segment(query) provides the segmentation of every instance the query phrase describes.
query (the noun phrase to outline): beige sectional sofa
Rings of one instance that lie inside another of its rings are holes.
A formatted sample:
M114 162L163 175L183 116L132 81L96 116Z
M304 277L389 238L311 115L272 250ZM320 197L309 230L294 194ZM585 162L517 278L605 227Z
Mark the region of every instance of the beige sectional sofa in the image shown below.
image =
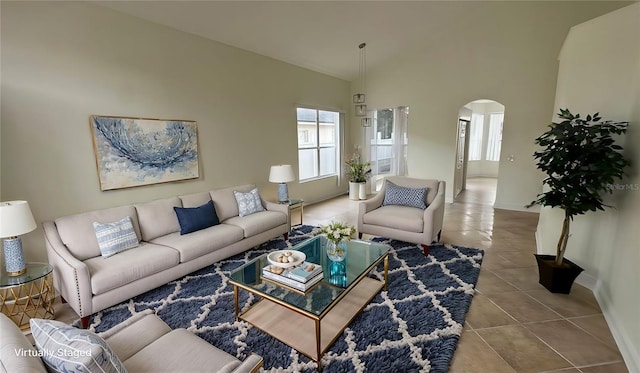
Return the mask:
M67 216L43 223L48 259L54 269L55 287L62 297L81 318L82 327L87 327L90 315L233 255L240 253L280 235L288 237L289 227L288 206L261 200L264 211L240 217L234 191L247 192L256 187L250 184L234 187L192 194ZM129 215L140 245L107 258L102 257L93 225L94 222L105 223L116 221ZM181 235L179 222L173 207L197 207L211 201L212 199L220 224L190 233Z
M217 348L185 329L172 330L150 310L144 310L101 334L97 335L104 340L128 373L145 372L209 372L250 373L257 372L263 363L263 359L258 355L251 353L242 361ZM55 333L59 336L54 349L47 349L54 359L49 358L33 346L18 327L7 316L0 314L0 372L5 373L23 372L36 373L48 371L44 364L44 360L64 361L64 367L74 367L73 371L86 371L91 366L98 364L111 366L110 362L102 361L91 356L93 352L100 351L95 344L88 349L88 343L82 343L87 339L78 337L71 339L63 337L72 335L67 332ZM105 371L97 368L91 371ZM76 352L70 354L64 352Z

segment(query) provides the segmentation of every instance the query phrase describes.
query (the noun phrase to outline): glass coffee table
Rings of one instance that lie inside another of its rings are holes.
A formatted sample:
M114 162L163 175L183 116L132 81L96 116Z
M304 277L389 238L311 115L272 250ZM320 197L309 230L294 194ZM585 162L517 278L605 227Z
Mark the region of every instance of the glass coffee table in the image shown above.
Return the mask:
M327 240L326 236L316 236L294 246L289 250L298 250L305 253L307 262L318 264L323 267L324 278L304 293L261 279L262 269L269 264L266 253L230 273L230 282L234 287L235 309L236 320L243 320L286 344L320 364L322 356L341 334L344 330L377 294L382 289L387 287L388 258L389 246L375 242L352 240L348 242L346 259L341 262L332 262L327 256L325 249ZM261 298L260 300L244 311L240 313L238 301L240 288ZM384 275L382 280L370 277L369 273L380 263L384 263Z

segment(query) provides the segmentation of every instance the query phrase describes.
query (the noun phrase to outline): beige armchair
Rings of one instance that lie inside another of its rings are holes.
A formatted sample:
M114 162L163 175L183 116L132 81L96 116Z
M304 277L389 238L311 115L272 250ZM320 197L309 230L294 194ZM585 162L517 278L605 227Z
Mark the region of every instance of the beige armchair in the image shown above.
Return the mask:
M360 202L359 206L357 230L360 238L365 234L390 238L422 245L425 255L429 255L429 245L440 240L444 214L445 182L431 179L422 179L394 176L385 179L381 191L372 198L368 200ZM413 188L427 188L425 203L427 207L425 209L394 204L383 205L388 181L400 187Z

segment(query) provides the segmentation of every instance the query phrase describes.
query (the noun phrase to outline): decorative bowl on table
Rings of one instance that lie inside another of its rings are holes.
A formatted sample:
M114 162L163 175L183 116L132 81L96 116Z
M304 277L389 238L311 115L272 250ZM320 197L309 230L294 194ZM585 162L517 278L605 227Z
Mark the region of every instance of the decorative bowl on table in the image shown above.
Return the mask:
M271 265L283 268L288 268L296 266L301 264L306 260L306 255L302 252L295 250L279 250L268 254L267 259Z

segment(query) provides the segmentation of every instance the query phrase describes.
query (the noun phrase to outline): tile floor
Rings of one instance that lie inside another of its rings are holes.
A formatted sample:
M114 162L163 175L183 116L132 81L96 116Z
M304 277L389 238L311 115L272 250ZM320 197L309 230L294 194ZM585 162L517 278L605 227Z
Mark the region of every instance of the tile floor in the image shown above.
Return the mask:
M446 205L442 242L485 249L485 254L475 296L467 316L465 328L452 362L450 372L480 372L485 373L516 372L611 373L628 372L600 309L591 291L575 283L570 295L552 294L538 283L537 266L533 254L536 248L534 234L539 214L496 209L492 207L495 197L495 179L469 179L467 188L454 203ZM350 200L345 196L304 207L304 223L314 225L325 224L334 219L356 224L358 202Z
M470 372L493 373L508 372L623 373L627 370L596 300L588 289L575 284L570 295L551 294L537 282L537 269L534 257L535 247L534 235L538 214L496 209L492 207L495 197L495 179L469 179L467 188L454 203L446 205L442 242L485 249L485 254L475 296L467 316L465 328L452 362L450 372ZM304 207L304 223L312 225L325 224L335 219L356 225L358 203L343 196ZM56 318L69 323L78 318L69 307L56 301Z

